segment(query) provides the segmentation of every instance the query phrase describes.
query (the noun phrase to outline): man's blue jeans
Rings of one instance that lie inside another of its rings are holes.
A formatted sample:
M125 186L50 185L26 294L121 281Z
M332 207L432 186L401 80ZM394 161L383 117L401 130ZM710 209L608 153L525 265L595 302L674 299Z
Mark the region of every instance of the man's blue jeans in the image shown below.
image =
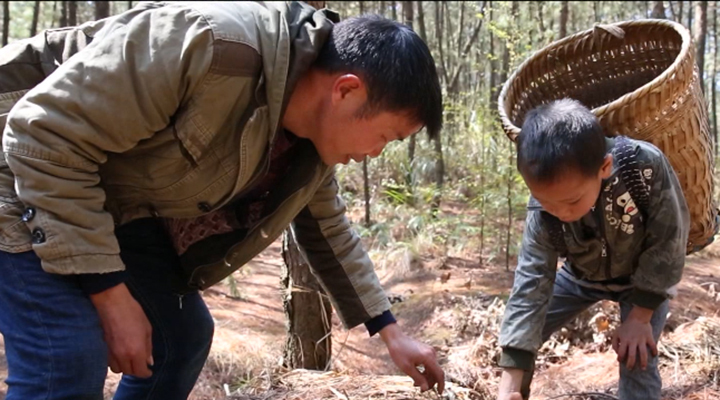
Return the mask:
M43 272L39 258L32 251L14 254L0 251L0 331L4 337L9 372L7 400L102 400L104 384L108 368L108 352L96 310L74 276L64 276ZM142 306L153 328L153 377L143 379L124 375L113 399L182 400L188 397L208 356L213 335L213 321L205 304L198 292L186 287L175 272L179 267L178 258L164 230L157 220L147 219L132 222L116 231L129 276L126 284L135 298Z
M553 297L550 302L543 331L543 341L548 340L552 334L577 317L580 313L599 301L604 300L611 300L619 303L621 321L625 321L633 306L627 301L633 289L618 291L605 290L583 286L577 283L563 267L557 273L554 288ZM646 369L642 370L639 366L639 354L636 359L636 365L632 370L628 370L625 363L619 363L619 379L618 396L620 400L661 400L661 379L658 369L658 358L653 356L648 348L648 363ZM664 301L654 312L650 322L656 344L664 327L669 307L668 301ZM523 396L527 397L532 376L531 372L525 374L523 385Z

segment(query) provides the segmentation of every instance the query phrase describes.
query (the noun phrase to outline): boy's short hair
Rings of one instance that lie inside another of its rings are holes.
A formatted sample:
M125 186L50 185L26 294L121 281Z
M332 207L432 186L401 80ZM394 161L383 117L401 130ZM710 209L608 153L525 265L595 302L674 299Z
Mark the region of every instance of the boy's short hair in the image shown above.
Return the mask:
M561 99L535 108L527 114L517 139L517 167L524 179L540 183L550 183L564 172L572 169L587 177L595 177L602 165L606 154L605 135L595 115L579 101L571 99Z
M382 111L405 111L410 113L410 117L423 124L431 138L435 138L441 129L443 114L442 93L433 57L425 42L412 30L406 25L375 15L367 15L345 19L335 25L330 36L320 52L314 66L320 70L329 73L347 72L356 74L364 80L367 86L368 100L362 115L370 115Z

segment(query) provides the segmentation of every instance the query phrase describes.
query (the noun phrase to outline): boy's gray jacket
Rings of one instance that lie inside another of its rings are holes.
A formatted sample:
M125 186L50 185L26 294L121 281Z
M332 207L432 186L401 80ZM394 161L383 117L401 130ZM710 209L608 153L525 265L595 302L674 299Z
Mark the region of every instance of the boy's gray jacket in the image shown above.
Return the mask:
M105 273L124 269L113 227L143 217L192 218L219 209L248 190L267 171L270 149L292 88L314 60L338 18L333 12L319 11L301 3L244 2L188 3L145 3L117 16L75 27L47 31L35 37L10 44L0 51L0 123L6 124L2 144L5 158L0 166L0 249L11 252L35 250L47 272L61 274ZM183 267L191 284L204 289L226 277L271 244L291 222L299 243L347 327L357 326L391 307L358 236L350 228L332 168L322 163L313 148L281 185L272 204L275 210L238 242L210 245L211 250Z
M618 157L613 139L606 140L615 160L612 177L603 181L598 201L591 212L578 222L562 224L568 253L565 265L580 284L601 287L612 284L627 284L633 291L630 300L633 304L652 309L674 295L676 284L680 281L684 265L690 220L687 204L675 172L661 151L650 143L628 139L642 175L642 184L649 186L649 206L647 210L638 210L618 172ZM542 216L543 212L538 202L531 197L512 291L507 304L500 335L500 344L504 350L500 363L502 367L529 369L542 343L541 336L557 270L558 254L552 243L547 223Z

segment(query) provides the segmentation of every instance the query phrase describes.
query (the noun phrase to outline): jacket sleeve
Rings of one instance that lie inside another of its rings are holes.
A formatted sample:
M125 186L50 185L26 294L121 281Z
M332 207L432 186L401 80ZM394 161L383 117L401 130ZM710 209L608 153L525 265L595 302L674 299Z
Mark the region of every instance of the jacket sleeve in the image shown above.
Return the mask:
M126 151L168 125L171 118L201 84L212 62L212 32L202 16L188 8L164 6L126 18L119 18L107 25L95 41L69 59L53 73L24 96L10 112L2 141L5 158L16 179L16 190L20 200L36 213L26 224L33 234L33 249L42 260L43 267L48 273L75 274L123 270L111 215L104 210L105 196L98 173L99 165L105 162L107 153Z
M540 211L529 211L526 220L522 243L514 278L514 285L507 303L502 323L499 341L503 351L499 365L506 368L516 368L528 370L532 367L537 352L542 344L542 332L547 311L552 295L557 266L558 256L550 241L549 236L542 226Z
M679 181L668 160L658 149L657 153L651 164L651 172L644 170L645 175L651 174L649 207L646 211L645 236L637 267L633 275L634 290L629 300L633 304L654 310L666 299L673 297L675 286L679 283L683 271L690 225L690 218L687 204Z
M334 174L330 173L310 202L294 220L293 227L298 243L314 273L330 298L333 305L345 327L349 329L366 322L390 309L391 306L375 272L373 265L362 245L360 238L351 227L345 215L346 206L338 192L338 187Z

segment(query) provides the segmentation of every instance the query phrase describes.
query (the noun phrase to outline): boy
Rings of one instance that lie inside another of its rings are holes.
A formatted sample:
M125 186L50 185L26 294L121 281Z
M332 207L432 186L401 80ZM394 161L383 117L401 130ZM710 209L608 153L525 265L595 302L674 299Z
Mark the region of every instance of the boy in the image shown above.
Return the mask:
M645 399L660 399L661 381L657 366L657 341L665 323L669 300L675 295L675 285L681 280L689 228L689 212L680 184L669 162L659 149L649 143L622 137L606 138L595 116L578 101L563 99L534 109L527 116L517 141L517 167L531 193L525 229L512 292L508 301L500 334L500 344L503 350L499 365L504 368L499 389L499 400L527 400L537 351L550 335L600 299L619 302L622 324L613 336L612 343L620 364L619 395L620 400ZM559 255L567 258L559 271L556 266Z

